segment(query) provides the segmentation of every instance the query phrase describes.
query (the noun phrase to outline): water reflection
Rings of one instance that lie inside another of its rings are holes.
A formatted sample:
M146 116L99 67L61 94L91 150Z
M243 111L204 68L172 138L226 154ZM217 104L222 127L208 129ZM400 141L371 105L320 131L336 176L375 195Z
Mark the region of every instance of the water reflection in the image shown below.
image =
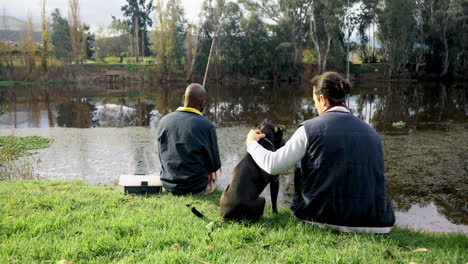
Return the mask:
M161 117L175 110L181 104L185 83L155 87L115 87L111 89L73 86L19 87L0 89L0 134L41 135L53 137L57 143L40 154L41 162L35 173L45 177L81 178L91 183L111 183L121 173L158 173L157 150L155 142L157 126ZM428 230L438 231L438 225L443 225L453 231L458 230L468 233L468 164L468 136L466 124L468 113L467 87L459 84L411 84L365 83L359 84L348 99L348 105L355 115L372 125L381 133L384 145L387 185L390 196L398 212L398 224L403 225L415 223L412 227L428 229L428 221L436 223ZM245 154L244 137L249 129L265 119L288 126L290 135L299 123L314 116L315 110L309 87L296 87L292 85L214 85L207 86L209 97L204 114L217 125L223 171L220 181L221 187L226 187L233 168ZM291 173L282 175L280 199L287 204L291 191ZM392 128L392 122L406 121L406 129ZM67 128L94 128L80 130ZM450 225L439 219L448 219Z
M171 84L158 87L129 87L110 90L97 87L17 87L1 90L0 108L4 110L0 117L0 128L47 127L78 127L76 128L143 126L155 127L162 116L175 110L181 103L181 97L186 84ZM441 83L413 84L371 83L357 85L347 102L355 115L374 126L380 132L393 131L392 122L405 121L408 128L415 128L428 122L456 121L466 122L468 113L466 87L460 84L446 85ZM248 125L252 126L265 119L293 127L302 121L314 116L314 107L311 98L305 95L311 88L292 85L242 85L238 84L232 85L214 84L208 88L209 97L204 114L219 127L226 127L238 125Z

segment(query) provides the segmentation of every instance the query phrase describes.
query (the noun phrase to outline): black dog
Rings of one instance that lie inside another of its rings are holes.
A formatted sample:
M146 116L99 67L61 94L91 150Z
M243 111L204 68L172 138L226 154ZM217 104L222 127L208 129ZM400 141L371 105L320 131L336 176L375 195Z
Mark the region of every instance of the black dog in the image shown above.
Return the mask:
M270 184L271 199L273 212L277 214L277 199L279 188L278 176L271 175L262 170L254 161L250 154L247 154L239 163L235 168L232 174L230 183L223 192L220 201L220 206L221 216L226 220L240 220L257 221L263 214L265 203L265 198L259 196L269 182ZM274 151L284 145L283 135L284 127L280 125L275 127L269 123L264 123L258 128L265 134L265 138L259 140L260 145L269 150Z

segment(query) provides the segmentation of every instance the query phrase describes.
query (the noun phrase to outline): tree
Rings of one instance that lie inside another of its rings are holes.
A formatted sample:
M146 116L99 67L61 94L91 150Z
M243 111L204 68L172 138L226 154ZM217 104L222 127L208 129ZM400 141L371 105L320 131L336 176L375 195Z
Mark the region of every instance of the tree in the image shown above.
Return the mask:
M120 58L120 63L122 63L124 59L127 55L129 51L130 47L130 26L125 22L118 19L113 16L111 24L107 26L106 31L102 28L98 29L97 33L96 42L95 40L96 46L97 54L100 59L103 59L108 56L115 56Z
M41 62L44 72L47 72L47 60L49 49L49 35L48 37L49 29L49 23L45 12L46 0L42 0L41 2L42 32L42 41Z
M223 16L220 23L219 38L222 44L220 50L221 61L226 67L226 71L231 74L236 73L239 75L242 61L243 35L241 29L241 22L244 18L243 13L240 7L237 3L233 2L228 2L224 8Z
M71 56L74 61L75 59L76 64L82 63L86 57L86 35L83 24L81 24L79 12L79 0L69 0L69 30L71 49Z
M379 27L379 39L382 45L388 64L385 75L390 78L405 71L405 67L408 61L407 60L411 54L413 41L413 31L414 33L416 23L414 14L415 10L415 0L384 0L382 7L377 10L378 17L377 19Z
M148 4L145 0L127 0L127 4L121 7L124 17L128 17L126 21L130 26L130 32L134 38L133 45L135 49L135 57L140 55L144 56L150 53L149 44L147 33L147 26L152 27L152 19L150 18L150 14L154 8L153 4L153 0L149 0Z
M82 40L84 51L81 52L83 53L85 58L89 59L92 58L93 55L95 51L94 47L95 37L94 32L93 34L90 30L90 26L86 24L83 24L82 26L83 42Z
M31 13L28 17L28 20L27 27L23 41L23 52L24 60L27 72L31 73L35 66L36 49L36 45L34 41L34 31Z
M183 63L183 47L184 43L183 36L183 10L181 6L180 0L170 0L166 3L161 0L157 0L155 7L156 11L156 23L154 23L153 40L152 50L156 55L157 59L157 63L160 68L160 72L164 75L170 76L175 70L177 68L181 68Z
M438 72L439 76L443 78L451 71L455 70L454 64L463 61L459 58L467 57L466 30L468 11L468 1L464 0L449 0L445 1L439 0L425 0L423 4L426 8L425 13L428 20L426 24L428 30L425 35L427 35L426 43L430 46L427 55L428 61L434 66L433 71Z
M217 44L216 40L217 40L219 28L219 23L222 15L225 2L225 0L216 0L216 8L212 9L213 10L212 17L213 21L215 21L213 25L214 26L212 39L208 56L205 72L203 82L203 86L205 86L207 79L207 75L208 77L210 63L212 59L213 50ZM215 60L219 61L219 55L218 51L219 49L217 46L216 54L218 55ZM216 79L218 79L218 73L216 68Z
M363 62L376 62L375 49L375 31L372 33L373 37L373 45L370 49L371 42L370 35L371 28L374 28L377 20L377 15L376 11L380 0L363 0L360 4L358 11L355 13L358 13L357 20L357 29L361 44L360 47L361 51L361 55ZM369 31L369 34L366 32Z
M281 59L276 61L282 65L275 65L274 67L282 70L283 74L287 75L288 79L295 78L298 74L303 48L307 40L309 29L310 11L314 2L307 0L292 0L288 1L278 0L271 1L261 0L240 0L250 12L257 10L263 19L270 22L266 23L268 27L270 35L274 38L277 44L276 51L281 53Z
M52 20L51 31L52 29L51 38L51 42L53 46L53 53L58 60L70 62L71 48L69 29L69 25L67 19L63 18L60 13L60 9L55 9L52 14Z
M327 69L327 65L332 47L334 52L340 52L339 56L343 62L345 57L342 51L345 43L344 38L347 33L344 32L349 30L346 27L351 25L345 25L345 20L346 8L348 8L347 1L341 0L333 1L327 0L325 1L314 1L310 10L310 28L309 26L311 42L317 53L317 69L320 74ZM356 1L350 1L350 4L354 3ZM351 27L355 27L352 24Z
M373 23L377 23L378 27L377 35L381 43L387 65L385 75L391 77L406 71L421 72L421 66L425 65L426 72L442 78L468 68L467 64L468 50L466 27L468 20L468 1L463 0L363 0L363 9L359 31L364 43L369 42L364 31Z
M3 62L4 63L6 68L10 73L13 72L14 65L13 60L12 48L9 46L7 42L5 42L0 44L1 50L0 48L1 60L0 64L1 66ZM3 12L3 23L6 35L6 39L9 40L10 38L10 33L8 21L6 14L6 10L4 7Z
M246 75L253 78L267 79L271 79L270 59L269 52L275 52L271 48L269 44L270 43L268 33L265 25L257 13L250 13L249 16L241 21L241 29L244 35L244 45L242 45L242 72Z

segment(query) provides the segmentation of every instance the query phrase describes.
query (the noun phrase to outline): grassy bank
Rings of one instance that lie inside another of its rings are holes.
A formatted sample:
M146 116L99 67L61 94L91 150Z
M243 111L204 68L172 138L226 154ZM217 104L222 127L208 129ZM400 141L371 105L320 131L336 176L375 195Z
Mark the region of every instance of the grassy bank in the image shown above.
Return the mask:
M260 222L253 224L225 223L220 220L218 203L220 192L205 197L195 196L176 197L170 194L162 194L149 197L126 195L109 186L90 186L80 181L63 182L59 181L11 180L0 182L0 263L55 263L61 260L68 260L74 263L410 263L466 263L468 239L463 235L444 235L420 233L398 228L388 235L356 234L340 234L297 222L290 217L287 208L282 208L279 214L273 215L268 207ZM186 204L191 204L204 214L207 219L200 219L192 214Z

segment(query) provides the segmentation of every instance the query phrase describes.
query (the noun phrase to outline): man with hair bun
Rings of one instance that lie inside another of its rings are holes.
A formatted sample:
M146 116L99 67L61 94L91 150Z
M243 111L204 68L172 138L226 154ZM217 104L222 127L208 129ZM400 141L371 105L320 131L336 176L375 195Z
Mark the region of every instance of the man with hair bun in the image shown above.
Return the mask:
M252 130L248 133L246 141L248 152L259 166L268 173L275 175L279 174L296 165L294 180L295 193L290 209L293 217L320 227L345 232L389 233L394 225L395 221L394 213L386 191L384 175L384 160L381 139L374 129L351 113L345 104L345 96L350 93L351 85L340 74L333 72L327 72L312 78L313 98L319 116L303 122L285 145L274 153L265 149L256 142L265 136L258 130Z

